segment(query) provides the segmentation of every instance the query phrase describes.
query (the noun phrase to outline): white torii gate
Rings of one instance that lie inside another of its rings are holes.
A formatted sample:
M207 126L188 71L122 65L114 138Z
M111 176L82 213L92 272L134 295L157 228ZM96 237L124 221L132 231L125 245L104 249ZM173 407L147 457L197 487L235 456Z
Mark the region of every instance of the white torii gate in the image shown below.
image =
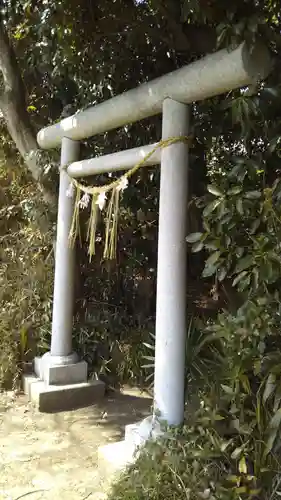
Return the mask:
M36 397L42 410L57 409L78 403L92 401L93 396L103 392L103 385L99 382L87 383L87 365L72 351L72 341L74 274L74 250L69 247L68 239L72 219L74 202L66 193L72 178L131 168L153 148L154 144L86 160L79 161L79 141L97 134L161 113L163 114L162 139L189 135L189 103L205 99L244 86L254 84L268 75L271 65L270 57L266 48L258 42L250 51L244 43L233 51L223 50L207 56L191 64L78 113L40 131L37 137L39 146L44 149L61 147L61 165L58 210L51 351L35 362L35 371L41 382L29 384L29 393L32 399ZM158 251L154 401L154 408L168 424L181 424L184 414L184 383L186 323L186 218L188 198L188 144L179 142L157 151L147 160L146 165L161 164Z

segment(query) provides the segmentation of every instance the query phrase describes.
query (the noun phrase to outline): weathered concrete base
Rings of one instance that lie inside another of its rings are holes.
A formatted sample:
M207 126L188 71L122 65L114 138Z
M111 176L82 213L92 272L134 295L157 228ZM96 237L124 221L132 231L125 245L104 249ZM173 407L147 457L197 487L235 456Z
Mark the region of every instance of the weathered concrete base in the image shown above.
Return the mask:
M104 396L105 390L105 385L103 382L95 380L95 381L63 385L49 385L34 375L23 375L23 385L24 391L28 396L30 401L36 405L39 411L48 413L71 410L88 406L95 403Z
M121 471L133 463L135 459L136 453L135 447L128 443L124 440L118 442L107 444L109 445L101 446L98 450L98 454L99 464L104 463L112 472Z
M42 357L36 357L34 360L34 371L38 378L45 381L49 385L66 385L87 382L87 363L84 361L80 361L63 365L64 364L54 364L52 357L48 356L48 352L46 357L46 354Z
M125 427L125 436L124 440L106 445L99 448L98 452L99 460L104 460L115 470L121 470L132 464L137 457L141 448L149 439L154 440L163 435L163 433L160 428L160 424L151 416L136 424L130 424Z

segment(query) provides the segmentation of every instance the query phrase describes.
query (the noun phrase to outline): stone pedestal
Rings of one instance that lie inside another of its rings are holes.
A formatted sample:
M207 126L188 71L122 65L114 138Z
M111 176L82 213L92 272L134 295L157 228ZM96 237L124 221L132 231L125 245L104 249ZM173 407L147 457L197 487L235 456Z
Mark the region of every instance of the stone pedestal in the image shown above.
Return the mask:
M35 404L39 411L47 413L74 410L83 407L89 406L95 403L104 396L105 387L102 381L93 381L71 384L53 385L49 385L34 375L29 375L25 374L23 377L23 386L25 394L28 396L30 401Z
M98 400L104 396L105 390L105 384L100 380L88 381L87 375L87 363L84 361L78 361L78 356L74 353L68 356L52 356L49 352L40 357L35 358L33 369L35 374L24 374L23 379L23 385L24 391L28 396L30 401L37 406L39 411L46 412L54 412L70 410L95 404Z
M84 361L78 361L76 353L68 357L60 357L52 356L47 352L44 356L35 358L34 363L34 371L36 376L47 384L50 385L74 384L87 382L87 363Z
M163 432L160 427L160 423L153 416L149 416L140 422L135 424L130 424L125 427L125 435L124 440L115 443L111 443L107 445L100 447L98 451L99 459L105 461L115 470L122 470L133 463L137 457L142 447L149 440L155 440L163 436Z

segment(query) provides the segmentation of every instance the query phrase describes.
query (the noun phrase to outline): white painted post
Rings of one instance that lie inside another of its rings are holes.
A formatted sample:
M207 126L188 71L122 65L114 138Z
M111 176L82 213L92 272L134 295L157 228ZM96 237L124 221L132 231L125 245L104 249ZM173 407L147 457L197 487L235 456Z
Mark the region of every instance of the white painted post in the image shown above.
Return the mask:
M51 356L62 357L69 357L72 353L73 304L74 286L74 262L75 254L74 249L69 247L69 235L72 219L74 202L74 198L68 197L67 193L71 180L66 171L67 165L79 159L79 152L80 146L79 142L63 137L61 151L61 165L58 210L56 248L55 271L55 277L53 307L52 333L51 344Z
M170 425L178 425L182 423L184 415L184 390L186 322L186 231L188 192L188 145L184 143L177 143L161 150L161 170L160 195L158 249L156 324L155 368L154 389L154 411L159 413L160 418ZM166 99L163 104L162 139L179 136L187 136L189 129L189 119L188 106L170 99Z

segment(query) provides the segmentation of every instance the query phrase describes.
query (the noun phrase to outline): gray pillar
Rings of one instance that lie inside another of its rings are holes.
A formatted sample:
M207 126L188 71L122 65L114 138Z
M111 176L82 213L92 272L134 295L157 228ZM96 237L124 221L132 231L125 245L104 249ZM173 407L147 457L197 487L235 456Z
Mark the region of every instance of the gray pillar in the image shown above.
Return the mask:
M154 390L154 404L155 412L160 412L160 418L166 421L171 425L178 425L183 421L184 409L185 342L187 329L186 318L186 233L188 190L188 145L184 143L177 143L162 150L161 159L161 170L160 195L158 249L156 325L155 367ZM189 134L188 106L167 98L163 104L163 114L162 139Z
M74 198L68 197L67 192L71 180L64 168L69 164L79 159L79 142L71 140L63 137L61 151L61 165L59 193L58 210L56 247L55 266L55 276L53 306L52 332L51 345L51 356L62 357L69 357L72 353L73 304L74 286L74 265L75 251L69 245L69 235L72 219L74 202Z

